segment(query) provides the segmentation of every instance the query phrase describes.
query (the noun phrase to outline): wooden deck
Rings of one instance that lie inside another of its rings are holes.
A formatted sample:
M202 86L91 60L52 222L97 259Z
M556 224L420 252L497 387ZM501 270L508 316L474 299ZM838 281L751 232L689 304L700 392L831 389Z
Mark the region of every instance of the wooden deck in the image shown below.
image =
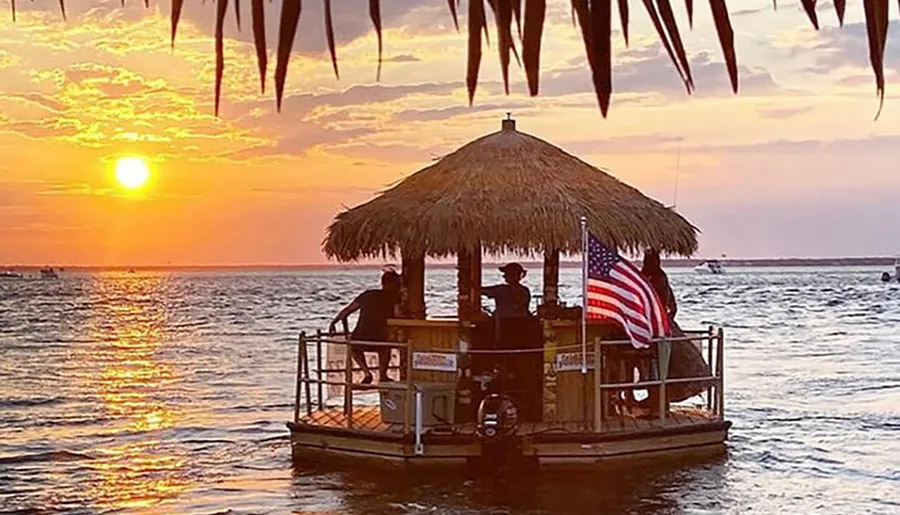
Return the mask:
M348 419L341 408L331 408L319 411L313 411L311 415L301 416L299 423L334 429L350 429L397 435L403 434L403 425L382 422L379 406L355 406L352 416L352 423L348 423ZM654 429L683 427L706 424L717 420L716 415L706 410L683 407L672 407L664 422L658 417L647 418L627 415L611 417L605 420L602 433L634 433ZM583 423L549 423L541 422L535 423L527 422L519 424L519 434L523 436L552 433L559 434L574 434L585 433ZM424 428L423 434L475 435L475 427L473 423L435 426Z

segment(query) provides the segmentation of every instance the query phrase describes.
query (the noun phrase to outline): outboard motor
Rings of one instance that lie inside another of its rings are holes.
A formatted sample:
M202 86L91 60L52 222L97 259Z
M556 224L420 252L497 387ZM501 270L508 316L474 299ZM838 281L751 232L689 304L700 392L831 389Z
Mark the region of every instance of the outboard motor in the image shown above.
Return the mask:
M482 400L478 407L476 425L476 433L481 440L482 448L482 459L487 468L493 468L508 464L514 459L521 454L521 447L518 435L518 409L512 400L508 396L498 393L491 393Z
M497 441L515 436L518 428L518 409L508 396L501 394L493 393L485 397L478 407L476 428L478 436L489 441Z

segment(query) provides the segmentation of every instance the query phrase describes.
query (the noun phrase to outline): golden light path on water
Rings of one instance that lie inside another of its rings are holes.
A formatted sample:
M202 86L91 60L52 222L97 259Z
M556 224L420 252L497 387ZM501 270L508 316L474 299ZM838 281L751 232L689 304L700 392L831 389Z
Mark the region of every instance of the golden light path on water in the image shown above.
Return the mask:
M119 432L150 433L175 426L181 417L181 410L167 402L163 394L179 381L172 367L158 358L157 352L164 344L165 310L156 299L167 276L126 276L113 283L98 280L93 283L91 295L99 299L115 298L115 302L100 302L85 328L90 340L103 343L79 357L93 362L97 371L88 376L89 388L99 393L105 413ZM114 509L151 507L190 488L190 484L183 472L187 459L183 456L167 455L159 440L149 439L97 449L97 457L90 465L101 481L93 482L86 493L100 507ZM111 284L115 285L116 292L107 291Z

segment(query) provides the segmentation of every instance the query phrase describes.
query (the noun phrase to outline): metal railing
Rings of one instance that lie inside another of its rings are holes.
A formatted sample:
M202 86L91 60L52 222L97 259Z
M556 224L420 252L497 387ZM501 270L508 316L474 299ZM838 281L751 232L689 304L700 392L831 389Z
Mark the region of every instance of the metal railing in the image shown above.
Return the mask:
M304 405L307 419L312 420L314 410L327 412L324 388L330 386L343 387L343 422L348 429L373 429L354 425L354 391L372 391L376 386L353 383L353 374L364 370L354 364L352 354L355 347L399 349L400 365L388 369L400 371L401 381L377 384L377 390L405 391L403 434L416 433L417 450L421 448L422 422L422 392L413 381L413 354L408 343L349 340L344 333L330 333L318 331L312 337L301 331L298 340L298 351L294 419L295 424L301 421L301 410ZM724 335L722 329L709 326L706 331L686 331L683 337L654 340L648 354L655 357L657 378L632 382L604 382L605 360L611 356L607 351L620 346L633 350L631 340L594 340L592 354L595 358L594 377L594 419L583 421L596 432L602 431L606 408L607 392L658 389L660 419L664 422L669 411L666 387L682 383L704 383L706 392L706 410L720 420L724 420ZM671 378L660 362L658 349L663 345L694 344L706 343L706 363L710 371L710 375L682 378ZM330 344L346 346L344 367L332 369L322 365L325 346ZM475 350L470 348L455 351L458 359L464 355L545 353L545 348ZM555 347L556 352L571 351L580 353L582 347L579 343ZM315 346L315 369L311 371L309 354L310 346ZM453 354L448 348L415 351ZM341 374L343 381L328 380L328 374ZM589 387L587 375L583 375L585 393ZM316 388L316 402L313 402L312 387ZM588 401L586 396L582 398L586 406Z
M353 382L353 373L365 371L360 367L354 366L353 355L354 347L364 346L368 350L375 348L400 349L400 362L406 364L407 370L401 376L406 377L404 381L377 384L377 389L412 392L415 388L411 380L411 361L409 355L409 348L406 343L365 341L340 338L345 333L329 333L318 331L314 337L307 336L305 332L301 332L298 341L298 354L294 421L299 422L301 406L305 405L307 416L312 416L314 405L320 412L326 409L324 387L337 386L344 388L343 412L349 428L353 428L353 392L363 390L369 391L373 389L373 385L364 385ZM326 344L346 345L345 365L339 369L333 369L323 366L323 351ZM315 344L316 356L315 378L312 377L309 365L309 344ZM333 381L328 379L328 374L344 373L344 381ZM408 416L403 432L408 432L411 410L409 404L406 410ZM311 388L314 384L317 391L315 404L313 401ZM402 367L392 366L388 370L397 370ZM407 395L408 403L411 398Z
M654 340L651 344L656 346L653 352L656 364L657 379L632 382L618 382L608 383L604 382L604 361L607 355L604 351L619 346L631 346L631 341L604 341L598 337L594 342L594 356L600 356L599 373L595 373L594 381L595 395L594 426L595 431L602 431L608 397L603 394L612 391L624 391L644 389L658 388L658 413L661 421L665 421L670 409L666 391L667 386L689 383L700 383L706 386L706 410L714 415L717 420L724 420L725 405L724 396L724 329L709 326L706 331L684 331L685 336ZM668 362L664 368L658 351L665 345L673 346L679 344L694 345L696 341L702 343L699 352L703 352L702 344L706 343L706 363L710 371L709 375L693 377L669 378L669 368L674 349L670 347Z

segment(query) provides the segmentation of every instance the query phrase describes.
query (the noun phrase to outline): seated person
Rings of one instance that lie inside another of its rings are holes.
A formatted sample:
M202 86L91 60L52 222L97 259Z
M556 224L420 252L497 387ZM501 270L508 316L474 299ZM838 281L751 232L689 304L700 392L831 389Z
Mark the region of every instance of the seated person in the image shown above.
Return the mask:
M339 312L330 324L330 332L334 333L337 322L345 322L350 315L358 310L361 311L356 325L349 339L376 342L386 342L388 338L388 328L387 321L394 316L401 298L401 277L394 271L390 270L383 273L381 277L381 289L371 289L364 292ZM365 358L365 351L376 352L379 357L379 382L391 381L387 374L391 353L391 347L357 345L353 345L352 357L364 372L365 376L361 383L369 384L374 380Z
M531 298L530 290L520 283L527 271L518 263L510 263L499 268L503 275L506 284L490 286L481 289L481 295L494 299L496 307L494 313L495 317L522 317L530 315L529 309Z

